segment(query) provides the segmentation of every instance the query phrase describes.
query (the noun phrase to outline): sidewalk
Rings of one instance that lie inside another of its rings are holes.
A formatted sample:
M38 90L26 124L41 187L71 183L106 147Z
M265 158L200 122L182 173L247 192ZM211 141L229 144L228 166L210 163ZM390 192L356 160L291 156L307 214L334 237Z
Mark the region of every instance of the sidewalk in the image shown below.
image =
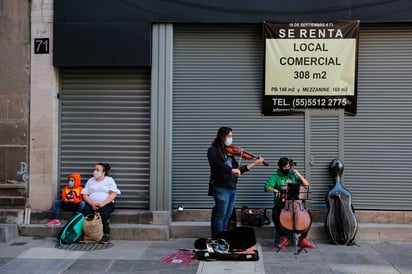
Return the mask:
M113 246L104 250L82 251L61 250L55 247L57 243L54 238L28 237L20 237L0 244L0 273L20 274L33 273L45 274L58 273L160 273L164 274L173 273L211 273L215 274L226 273L386 273L412 273L412 242L357 242L355 246L337 246L321 241L314 241L318 248L305 250L295 256L293 246L277 252L271 240L259 239L256 247L261 255L259 261L249 262L227 261L195 261L191 264L186 265L180 264L161 263L160 259L180 249L193 249L194 239L172 239L168 241L131 241L111 240Z

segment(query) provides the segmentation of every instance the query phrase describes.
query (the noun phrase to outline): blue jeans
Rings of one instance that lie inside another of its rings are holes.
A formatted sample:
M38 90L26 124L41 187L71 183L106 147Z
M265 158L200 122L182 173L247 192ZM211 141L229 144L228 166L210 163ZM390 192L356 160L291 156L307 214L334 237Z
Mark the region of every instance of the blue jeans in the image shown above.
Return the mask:
M213 223L213 227L214 235L211 235L215 238L216 234L227 229L231 215L235 206L236 196L236 189L231 189L215 186L214 187L213 196L215 203L215 218Z
M54 218L60 220L60 210L68 211L79 212L84 208L85 204L84 200L77 204L69 203L65 203L61 200L55 200L54 203L53 210Z

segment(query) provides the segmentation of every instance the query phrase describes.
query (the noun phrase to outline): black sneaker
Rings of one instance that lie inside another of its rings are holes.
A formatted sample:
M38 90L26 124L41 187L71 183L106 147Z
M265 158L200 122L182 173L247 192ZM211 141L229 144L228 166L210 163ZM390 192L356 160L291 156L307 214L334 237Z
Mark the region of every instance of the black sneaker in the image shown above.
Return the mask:
M109 242L110 238L110 235L108 234L104 234L101 240L100 241L101 244L105 244Z

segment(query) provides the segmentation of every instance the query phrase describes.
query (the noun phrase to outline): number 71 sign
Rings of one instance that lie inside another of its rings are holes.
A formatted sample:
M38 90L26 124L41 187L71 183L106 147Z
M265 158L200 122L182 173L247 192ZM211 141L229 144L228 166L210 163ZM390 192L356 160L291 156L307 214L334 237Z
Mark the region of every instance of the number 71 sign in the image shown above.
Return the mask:
M48 54L49 52L49 38L35 38L34 41L34 53L37 54Z

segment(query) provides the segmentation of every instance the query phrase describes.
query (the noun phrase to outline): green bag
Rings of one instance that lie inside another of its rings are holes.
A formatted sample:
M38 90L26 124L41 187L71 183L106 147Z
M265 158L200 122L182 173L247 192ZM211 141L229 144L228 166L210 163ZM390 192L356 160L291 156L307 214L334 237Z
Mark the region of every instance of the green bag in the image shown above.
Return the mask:
M83 214L79 212L77 212L68 222L58 234L57 238L59 242L60 246L64 246L65 244L69 244L77 242L83 234L83 222L85 218Z

